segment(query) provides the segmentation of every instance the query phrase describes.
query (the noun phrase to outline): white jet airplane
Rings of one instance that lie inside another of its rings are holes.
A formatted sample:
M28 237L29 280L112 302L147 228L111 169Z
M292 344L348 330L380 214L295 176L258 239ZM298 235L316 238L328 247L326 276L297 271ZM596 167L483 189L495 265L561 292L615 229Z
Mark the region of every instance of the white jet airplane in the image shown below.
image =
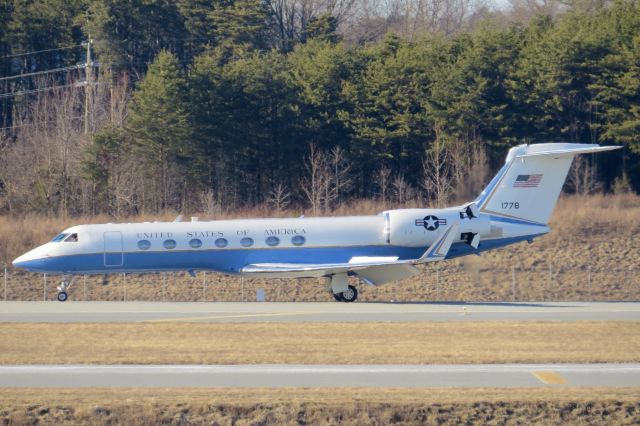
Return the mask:
M57 297L60 302L68 299L67 291L75 275L180 271L212 271L256 277L326 277L329 288L337 301L352 302L358 297L357 289L348 283L348 277L355 275L367 284L378 285L418 274L417 265L473 254L523 241L530 241L551 231L547 224L575 155L612 150L620 147L588 144L546 143L518 146L510 149L504 166L474 201L455 207L439 209L402 209L385 211L376 216L256 219L213 221L170 222L80 225L67 229L47 243L15 259L13 265L30 271L64 275Z

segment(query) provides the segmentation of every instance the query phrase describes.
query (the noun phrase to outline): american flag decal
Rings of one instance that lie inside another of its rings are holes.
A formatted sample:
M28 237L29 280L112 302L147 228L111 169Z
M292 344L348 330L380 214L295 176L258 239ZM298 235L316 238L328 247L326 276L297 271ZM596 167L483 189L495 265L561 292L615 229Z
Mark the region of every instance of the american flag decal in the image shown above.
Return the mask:
M542 174L532 174L530 175L518 175L513 185L514 188L533 188L538 187L541 180L543 176Z

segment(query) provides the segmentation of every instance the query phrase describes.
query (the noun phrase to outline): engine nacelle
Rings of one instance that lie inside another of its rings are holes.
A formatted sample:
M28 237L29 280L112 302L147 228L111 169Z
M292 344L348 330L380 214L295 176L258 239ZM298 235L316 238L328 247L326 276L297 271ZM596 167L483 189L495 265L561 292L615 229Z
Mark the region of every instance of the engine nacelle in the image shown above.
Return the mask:
M393 245L408 247L426 247L432 244L446 227L452 223L457 222L460 227L460 235L456 236L454 242L465 241L469 234L478 234L481 238L490 234L490 222L487 216L473 217L467 217L463 208L455 207L444 209L412 209L392 210L384 212L385 222L385 231L387 235L387 242Z

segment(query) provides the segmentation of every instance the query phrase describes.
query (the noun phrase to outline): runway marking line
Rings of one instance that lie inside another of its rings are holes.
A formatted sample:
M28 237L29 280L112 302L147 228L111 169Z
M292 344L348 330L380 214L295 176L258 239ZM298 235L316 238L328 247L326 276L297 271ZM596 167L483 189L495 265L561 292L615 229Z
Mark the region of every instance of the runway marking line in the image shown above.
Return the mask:
M182 322L222 319L248 318L253 317L263 317L286 316L307 315L312 314L316 314L319 312L294 312L290 313L271 313L251 314L229 315L206 316L194 317L165 318L158 319L144 320L139 322L177 322L184 321Z
M568 383L563 377L557 373L552 371L533 371L531 374L544 384L561 385Z

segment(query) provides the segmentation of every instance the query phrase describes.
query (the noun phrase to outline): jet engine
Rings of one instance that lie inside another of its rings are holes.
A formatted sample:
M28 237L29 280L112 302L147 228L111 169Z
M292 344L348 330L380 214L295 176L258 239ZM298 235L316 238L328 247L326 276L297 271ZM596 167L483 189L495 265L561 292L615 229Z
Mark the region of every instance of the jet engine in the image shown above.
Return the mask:
M460 235L453 242L466 242L476 249L481 239L489 235L491 231L489 217L478 215L476 205L470 204L466 206L443 209L412 209L392 210L384 212L385 222L385 230L388 244L407 247L427 247L436 240L440 232L452 223L457 222L460 228Z

